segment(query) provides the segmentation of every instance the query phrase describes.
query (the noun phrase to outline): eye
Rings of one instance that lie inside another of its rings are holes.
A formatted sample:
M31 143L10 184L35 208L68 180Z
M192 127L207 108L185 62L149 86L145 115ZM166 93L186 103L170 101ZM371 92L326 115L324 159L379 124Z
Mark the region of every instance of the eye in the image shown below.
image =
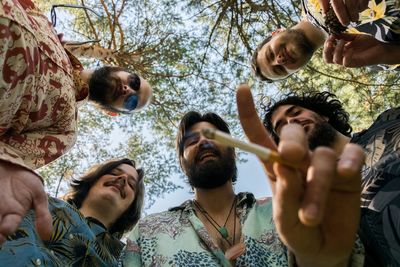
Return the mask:
M198 133L192 133L188 134L184 139L184 142L183 143L185 148L191 146L195 144L199 141L200 137L200 134Z

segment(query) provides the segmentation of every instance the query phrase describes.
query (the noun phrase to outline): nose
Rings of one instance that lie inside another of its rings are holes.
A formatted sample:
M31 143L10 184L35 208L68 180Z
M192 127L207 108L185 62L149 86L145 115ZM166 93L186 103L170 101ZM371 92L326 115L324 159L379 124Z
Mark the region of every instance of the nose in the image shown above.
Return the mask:
M280 53L276 56L275 62L277 65L281 65L285 64L287 60L286 61L286 57L283 54L282 52Z
M129 86L125 85L123 87L122 93L123 95L127 95L128 94L130 90L132 90Z
M291 117L287 119L287 122L288 124L299 123L299 121L297 117Z
M202 135L199 141L199 147L204 149L211 148L214 146L212 142L213 141L211 141L207 138L203 136Z
M120 185L125 186L125 185L127 182L127 175L125 174L120 174L117 179L118 183L120 183Z

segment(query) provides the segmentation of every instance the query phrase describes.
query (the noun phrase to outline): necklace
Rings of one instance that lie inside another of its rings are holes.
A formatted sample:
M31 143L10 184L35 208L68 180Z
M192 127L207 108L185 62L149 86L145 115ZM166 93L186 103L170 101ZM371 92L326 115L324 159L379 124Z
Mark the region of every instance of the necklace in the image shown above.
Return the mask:
M204 216L207 220L217 231L226 242L231 246L235 244L236 218L236 208L235 208L234 229L232 242L229 241L228 236L229 238L229 233L226 227L229 218L236 203L236 197L235 197L227 217L223 226L219 225L210 215L195 199L193 202L196 207Z

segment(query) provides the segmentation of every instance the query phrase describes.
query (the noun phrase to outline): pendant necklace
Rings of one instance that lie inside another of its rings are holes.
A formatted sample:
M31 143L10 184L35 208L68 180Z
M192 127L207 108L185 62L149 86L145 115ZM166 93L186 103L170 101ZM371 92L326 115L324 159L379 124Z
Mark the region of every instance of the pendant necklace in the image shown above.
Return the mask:
M236 203L236 197L233 202L227 217L223 226L219 225L199 203L195 200L193 200L193 202L196 207L204 216L207 220L217 231L226 242L231 246L234 244L235 238L235 232L233 235L233 244L228 240L229 236L229 233L226 226L229 218ZM233 219L235 219L234 224L235 227L236 225L236 218Z

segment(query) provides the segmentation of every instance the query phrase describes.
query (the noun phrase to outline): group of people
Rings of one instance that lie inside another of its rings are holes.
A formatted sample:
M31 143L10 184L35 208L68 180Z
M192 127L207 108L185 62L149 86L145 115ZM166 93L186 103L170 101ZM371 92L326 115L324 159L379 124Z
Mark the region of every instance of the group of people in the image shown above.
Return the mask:
M95 166L80 178L72 181L69 192L61 199L46 196L42 179L34 170L58 158L72 146L75 140L78 106L88 98L106 112L127 113L145 107L150 100L152 89L145 79L122 68L106 66L95 70L84 70L78 59L66 48L46 18L30 0L2 0L0 12L0 149L0 245L0 266L11 266L345 266L400 266L400 108L392 108L382 113L368 129L358 133L352 133L348 114L339 100L329 92L290 93L264 107L263 122L257 114L249 86L238 86L237 101L240 122L250 141L278 152L283 162L262 161L273 193L272 197L257 199L250 193L233 191L237 173L235 149L202 135L201 131L206 128L217 129L230 135L229 125L216 113L187 112L181 119L176 139L176 150L181 168L194 192L194 198L166 211L141 218L144 195L144 171L130 158L113 159ZM396 69L399 63L398 24L400 8L398 1L380 0L313 1L301 0L306 18L290 29L277 31L260 44L253 57L252 64L256 75L264 80L272 81L285 78L306 64L316 49L324 44L324 57L327 62L352 67L379 65L386 69ZM340 26L327 20L323 14L334 10ZM336 33L337 28L347 30L352 33ZM127 233L125 248L120 238ZM383 9L376 13L377 6Z

